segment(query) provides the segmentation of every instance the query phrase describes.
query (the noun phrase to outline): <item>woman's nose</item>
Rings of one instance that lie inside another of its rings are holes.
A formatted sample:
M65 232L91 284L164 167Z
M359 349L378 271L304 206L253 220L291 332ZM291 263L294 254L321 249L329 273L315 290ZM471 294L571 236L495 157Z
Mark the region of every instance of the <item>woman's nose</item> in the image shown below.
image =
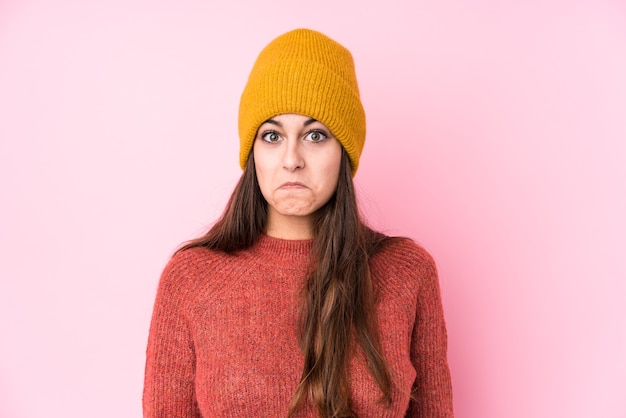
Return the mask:
M286 141L284 150L283 159L283 167L289 171L293 171L304 167L304 159L302 154L301 145L297 139L290 139Z

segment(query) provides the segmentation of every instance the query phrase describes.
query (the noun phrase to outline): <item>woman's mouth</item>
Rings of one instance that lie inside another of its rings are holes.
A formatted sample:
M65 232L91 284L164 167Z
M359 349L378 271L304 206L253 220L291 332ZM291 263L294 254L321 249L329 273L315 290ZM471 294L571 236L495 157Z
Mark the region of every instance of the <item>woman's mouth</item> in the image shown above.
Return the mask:
M303 184L298 182L285 182L278 188L281 189L298 189L305 188L307 187Z

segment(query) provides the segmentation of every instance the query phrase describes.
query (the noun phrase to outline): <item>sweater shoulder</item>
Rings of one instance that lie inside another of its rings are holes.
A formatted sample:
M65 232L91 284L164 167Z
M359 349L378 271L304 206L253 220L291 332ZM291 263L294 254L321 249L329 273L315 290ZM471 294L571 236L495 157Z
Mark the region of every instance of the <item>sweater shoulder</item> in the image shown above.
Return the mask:
M159 286L163 288L169 288L177 293L192 293L196 291L199 286L205 286L210 283L210 279L218 276L218 272L228 270L228 264L232 265L232 256L202 247L195 247L176 252L170 259L166 265L162 273Z
M393 237L386 239L370 258L370 266L374 288L383 295L387 294L399 303L405 302L407 307L412 307L419 293L423 290L438 285L438 278L436 264L430 253L423 247L410 239Z
M431 254L422 246L411 239L402 237L387 237L379 247L375 251L371 257L372 266L378 270L408 274L412 276L420 276L436 274L436 264Z
M201 247L195 247L176 252L169 260L164 270L164 274L169 272L168 277L193 276L205 269L212 264L219 262L219 260L225 256L214 251Z

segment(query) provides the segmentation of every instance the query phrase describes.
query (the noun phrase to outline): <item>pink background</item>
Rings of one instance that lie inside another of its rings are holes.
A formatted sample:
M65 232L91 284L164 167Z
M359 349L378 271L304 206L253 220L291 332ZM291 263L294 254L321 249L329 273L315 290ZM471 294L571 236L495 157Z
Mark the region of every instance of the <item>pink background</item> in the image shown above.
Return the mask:
M238 175L237 111L239 96L256 55L267 42L287 30L302 26L322 30L352 50L368 117L368 140L356 180L364 210L373 225L389 233L410 236L427 247L438 261L449 332L449 349L457 416L475 418L626 417L626 7L618 1L587 0L511 1L287 1L241 2L108 0L99 2L62 0L51 2L4 0L0 6L0 417L139 417L145 347L156 284L162 267L178 244L201 233L221 211Z

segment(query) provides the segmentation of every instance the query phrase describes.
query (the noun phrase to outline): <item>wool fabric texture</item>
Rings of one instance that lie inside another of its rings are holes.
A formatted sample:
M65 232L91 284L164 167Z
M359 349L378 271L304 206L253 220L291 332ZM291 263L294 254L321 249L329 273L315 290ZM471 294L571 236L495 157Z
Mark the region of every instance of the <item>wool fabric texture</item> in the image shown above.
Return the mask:
M353 176L356 173L365 140L366 130L365 113L361 102L352 55L346 48L320 32L307 29L296 29L280 36L265 47L257 58L241 97L239 111L240 165L245 168L259 126L268 119L279 114L294 113L311 117L323 123L343 146L350 158Z
M301 301L300 292L306 281L312 240L283 240L262 235L252 247L232 255L197 247L176 253L164 270L159 285L150 328L143 398L144 417L286 417L300 378L304 362L297 338L298 311ZM379 402L381 392L368 370L365 357L358 345L354 347L349 367L349 383L354 411L360 418L403 417L440 418L453 417L451 382L447 359L447 337L435 264L427 252L407 238L384 244L370 259L371 275L376 298L375 306L383 353L388 363L393 382L391 406L387 407ZM296 414L298 418L318 416L316 409L304 404Z

